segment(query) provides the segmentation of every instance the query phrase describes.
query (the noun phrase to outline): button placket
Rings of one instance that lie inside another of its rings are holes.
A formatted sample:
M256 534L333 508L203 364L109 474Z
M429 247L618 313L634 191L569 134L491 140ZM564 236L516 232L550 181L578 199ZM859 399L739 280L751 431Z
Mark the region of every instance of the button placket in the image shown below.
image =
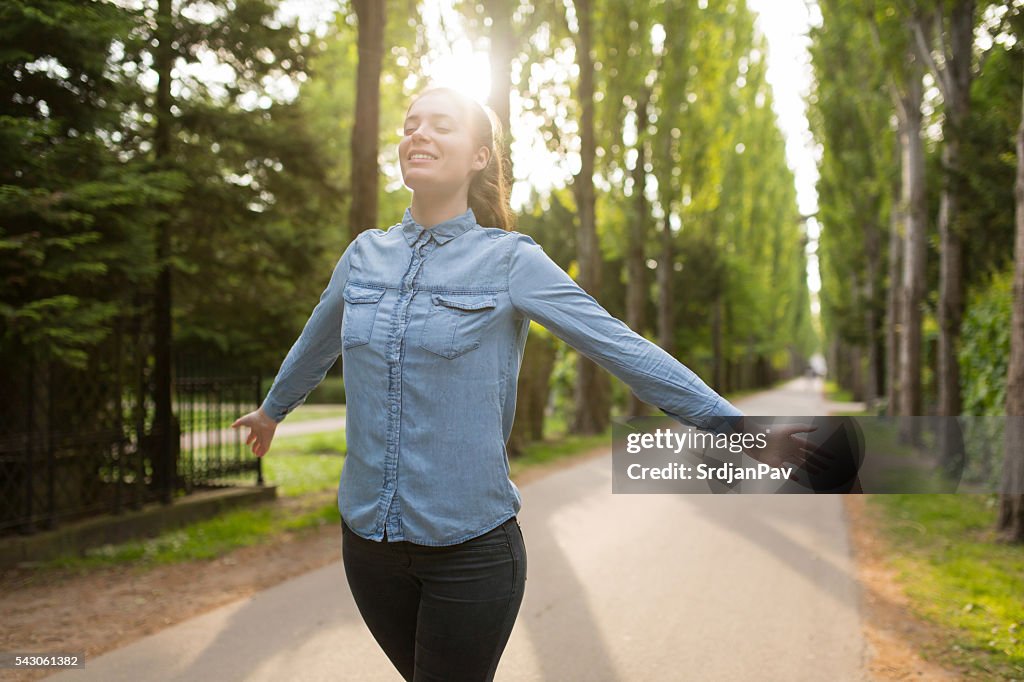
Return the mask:
M428 230L424 228L413 245L413 253L408 270L402 280L401 288L392 318L386 353L389 368L388 393L387 449L385 459L385 484L381 499L384 524L389 539L401 540L400 505L393 502L397 488L398 449L401 418L400 413L402 386L401 360L408 309L412 299L414 283L426 256L432 249L434 243Z

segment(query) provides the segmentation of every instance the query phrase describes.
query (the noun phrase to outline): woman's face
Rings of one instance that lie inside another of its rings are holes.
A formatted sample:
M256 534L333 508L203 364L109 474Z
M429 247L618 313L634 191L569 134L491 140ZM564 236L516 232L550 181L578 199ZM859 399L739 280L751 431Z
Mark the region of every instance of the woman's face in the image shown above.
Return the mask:
M457 191L468 184L474 172L482 170L486 165L489 153L486 147L475 148L473 131L456 102L440 93L428 93L415 101L406 114L402 139L399 145L399 159L405 185L414 191L421 189L448 193ZM424 154L431 158L421 158Z

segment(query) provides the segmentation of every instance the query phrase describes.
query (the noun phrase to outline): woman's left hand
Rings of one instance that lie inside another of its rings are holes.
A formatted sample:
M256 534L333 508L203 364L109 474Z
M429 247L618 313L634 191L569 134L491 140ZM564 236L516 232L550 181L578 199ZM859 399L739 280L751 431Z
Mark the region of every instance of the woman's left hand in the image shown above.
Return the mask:
M829 453L816 452L817 445L806 438L794 434L815 431L819 427L806 424L789 424L787 425L773 425L764 431L766 446L746 448L746 452L753 458L777 468L788 464L803 469L814 475L821 473L831 464ZM791 473L789 479L798 480L795 474Z

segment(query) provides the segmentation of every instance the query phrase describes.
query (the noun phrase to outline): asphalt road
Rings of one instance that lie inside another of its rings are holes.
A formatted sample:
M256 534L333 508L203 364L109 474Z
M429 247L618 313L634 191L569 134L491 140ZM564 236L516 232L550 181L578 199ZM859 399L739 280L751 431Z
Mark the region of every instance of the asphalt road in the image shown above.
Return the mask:
M498 681L771 680L863 680L864 647L858 610L858 595L841 498L831 495L612 495L611 490L611 451L606 456L594 457L523 486L523 508L519 515L528 551L528 577L521 611L497 673ZM177 625L57 675L51 680L254 680L352 680L362 682L401 680L362 622L347 587L340 561ZM735 402L747 414L827 415L819 380L798 379L777 390Z

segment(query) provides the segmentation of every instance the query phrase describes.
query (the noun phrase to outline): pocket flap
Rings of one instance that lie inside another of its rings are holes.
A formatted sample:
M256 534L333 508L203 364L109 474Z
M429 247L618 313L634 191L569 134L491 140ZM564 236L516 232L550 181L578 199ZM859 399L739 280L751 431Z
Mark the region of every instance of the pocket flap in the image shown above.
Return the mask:
M465 310L477 310L496 307L497 299L496 294L457 294L433 293L431 299L434 304Z
M385 292L385 289L353 284L347 284L343 291L343 296L345 301L351 303L371 303L379 301Z

